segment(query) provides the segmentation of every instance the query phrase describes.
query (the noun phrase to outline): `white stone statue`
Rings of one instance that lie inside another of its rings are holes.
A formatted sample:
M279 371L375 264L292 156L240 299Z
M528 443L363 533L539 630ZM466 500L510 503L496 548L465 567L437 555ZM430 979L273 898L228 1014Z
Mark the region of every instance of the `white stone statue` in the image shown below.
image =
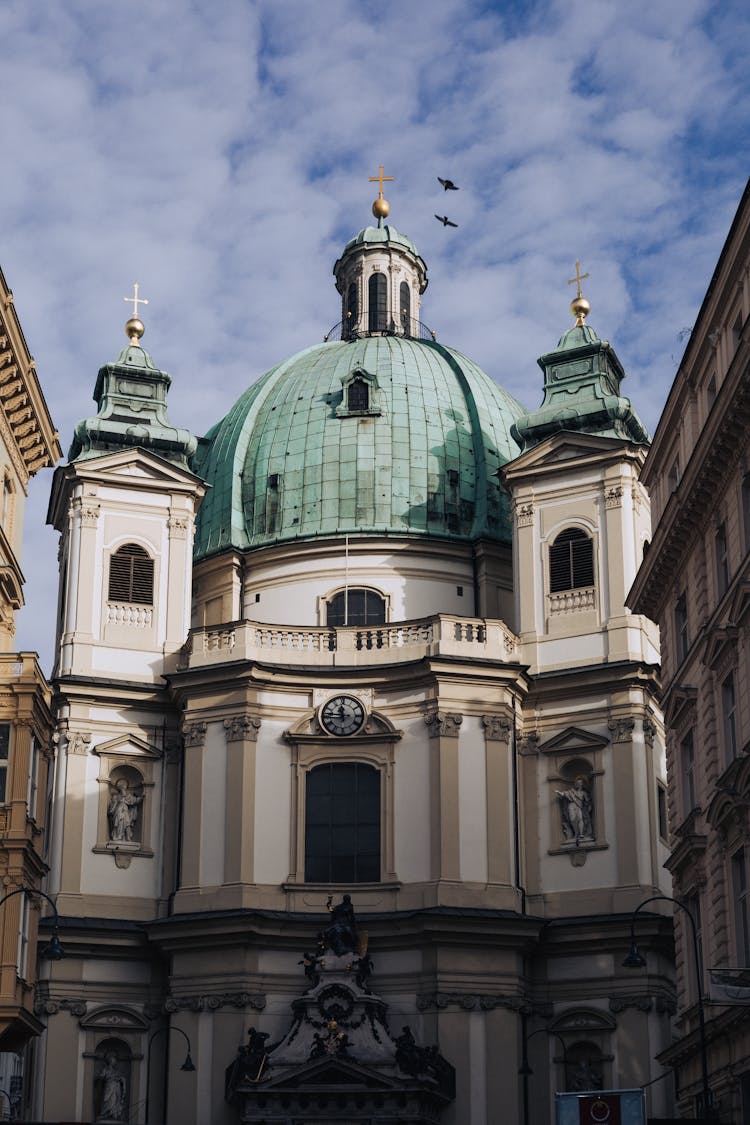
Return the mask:
M556 794L560 798L562 810L562 827L566 840L593 840L592 810L592 803L585 778L581 776L575 778L573 787L563 791L556 790Z
M125 1120L127 1086L125 1078L118 1069L116 1056L112 1053L108 1053L105 1057L105 1062L97 1076L101 1086L101 1102L97 1122L121 1122Z
M129 842L133 840L134 828L138 813L138 807L143 800L143 795L138 795L130 791L127 782L123 777L115 783L108 806L108 817L110 825L110 840Z

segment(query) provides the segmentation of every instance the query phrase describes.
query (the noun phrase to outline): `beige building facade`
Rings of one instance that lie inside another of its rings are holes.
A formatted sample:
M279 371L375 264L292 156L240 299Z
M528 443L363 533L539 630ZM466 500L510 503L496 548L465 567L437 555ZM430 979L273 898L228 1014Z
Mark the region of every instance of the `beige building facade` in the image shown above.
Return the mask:
M660 623L669 787L670 870L675 894L689 910L698 935L698 965L693 950L691 922L683 909L675 912L680 1020L676 1044L661 1057L664 1064L676 1068L679 1108L691 1112L703 1092L699 995L704 1008L709 1086L721 1120L750 1121L750 1026L747 1015L750 918L748 903L747 801L750 790L747 753L750 746L750 718L748 618L750 577L750 348L746 326L750 312L750 189L746 189L724 246L667 401L641 478L651 494L654 535L627 604Z
M129 321L129 343L96 379L97 415L78 424L67 463L55 475L48 517L60 534L60 605L54 676L58 737L49 887L61 916L67 959L45 968L38 1001L47 1024L38 1055L34 1109L39 1119L203 1122L521 1122L549 1120L554 1090L640 1086L652 1078L652 1059L669 1046L673 996L670 916L649 910L638 933L653 960L647 983L623 969L632 911L643 899L668 890L663 720L656 700L658 648L654 625L624 606L650 529L649 500L640 480L648 437L620 389L622 366L576 306L577 323L543 359L544 403L531 415L466 357L438 342L418 321L427 266L381 208L377 220L348 243L335 267L344 328L257 379L224 419L200 440L170 424L165 405L170 381L140 345L142 324ZM652 1111L667 1116L670 1090L658 1083L647 1092ZM179 1067L187 1045L195 1071Z
M52 722L50 690L34 653L15 650L16 615L24 604L21 552L24 509L29 481L39 470L55 463L61 452L16 310L12 293L0 271L0 839L0 886L4 900L0 912L0 1083L16 1111L23 1108L28 1087L28 1043L44 1028L34 1009L38 920L50 910L37 893L47 868L48 770L52 755Z

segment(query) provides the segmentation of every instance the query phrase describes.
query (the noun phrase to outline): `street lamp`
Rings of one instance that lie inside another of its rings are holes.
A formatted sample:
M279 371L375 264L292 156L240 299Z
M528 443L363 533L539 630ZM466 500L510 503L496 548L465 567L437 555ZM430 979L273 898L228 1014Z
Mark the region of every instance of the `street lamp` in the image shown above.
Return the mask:
M46 959L56 961L61 960L64 956L64 950L58 934L59 920L58 912L54 901L43 891L33 888L21 887L7 893L0 900L0 907L8 900L16 895L21 894L28 896L38 895L49 903L52 909L54 917L53 926L53 933L49 943L43 955Z
M522 1058L521 1065L518 1069L518 1073L523 1079L523 1115L524 1125L529 1125L529 1100L528 1079L533 1073L528 1058L528 1043L536 1035L543 1033L557 1038L562 1047L563 1061L564 1068L567 1072L567 1058L566 1045L560 1034L547 1027L539 1028L527 1035L526 1030L527 1015L522 1014Z
M190 1041L186 1033L181 1029L173 1025L166 1025L153 1032L148 1041L147 1054L146 1089L145 1112L145 1123L148 1125L149 1117L150 1079L151 1056L151 1052L153 1041L159 1034L166 1033L177 1032L185 1038L187 1046L187 1051L185 1059L179 1069L186 1072L194 1072L196 1069L191 1057L191 1048Z
M635 922L640 909L655 901L668 901L683 910L689 920L691 928L698 1012L702 1079L703 1120L711 1120L711 1094L708 1077L707 1045L704 1008L702 994L703 988L696 922L690 909L679 899L660 894L646 899L635 908L631 917L630 951L621 964L627 968L646 968L646 959L641 953L635 940Z

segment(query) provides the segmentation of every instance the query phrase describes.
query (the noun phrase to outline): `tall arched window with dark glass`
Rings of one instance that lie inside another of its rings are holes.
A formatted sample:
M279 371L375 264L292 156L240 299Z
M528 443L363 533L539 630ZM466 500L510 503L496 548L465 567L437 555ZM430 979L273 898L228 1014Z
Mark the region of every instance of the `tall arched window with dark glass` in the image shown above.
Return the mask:
M406 336L411 336L411 293L410 288L407 282L401 282L399 292L399 303L401 322L403 334Z
M110 558L108 597L110 601L148 605L153 605L154 561L143 547L134 543L128 543L119 548Z
M387 281L384 274L377 272L370 276L368 284L369 313L368 322L370 331L385 331L387 327Z
M357 286L356 282L352 282L348 287L347 291L346 312L344 330L345 337L351 336L357 329L359 311L358 308L358 299Z
M342 883L375 882L380 880L380 860L381 782L379 770L363 763L334 762L318 766L308 772L306 780L305 809L305 882Z
M385 599L374 590L353 588L338 593L331 598L327 606L327 625L331 627L380 625L385 623Z
M347 388L347 407L350 412L365 412L369 410L370 403L369 398L369 387L367 382L361 378L354 378Z
M550 592L558 592L594 586L593 544L592 539L582 530L577 528L568 528L560 533L551 545L549 558L550 568Z

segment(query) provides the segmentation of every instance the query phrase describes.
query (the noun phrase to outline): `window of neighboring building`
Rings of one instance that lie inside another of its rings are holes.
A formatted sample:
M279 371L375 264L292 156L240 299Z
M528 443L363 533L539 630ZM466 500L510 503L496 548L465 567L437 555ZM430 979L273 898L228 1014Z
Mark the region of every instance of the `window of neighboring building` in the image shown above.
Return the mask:
M685 904L695 924L695 934L697 954L697 972L702 996L704 989L704 956L702 926L702 915L700 894L696 892L686 897ZM688 918L684 918L683 934L685 943L689 946L685 963L692 967L693 959L693 929ZM695 1001L699 998L695 994L695 978L692 972L688 969L687 974L688 991Z
M402 329L405 335L409 336L411 333L411 293L410 288L407 282L401 282L399 289L399 301Z
M305 839L305 880L309 882L336 883L376 882L380 880L380 797L381 775L378 769L362 763L335 762L317 766L308 772L306 782Z
M729 572L728 549L726 525L722 522L718 527L715 534L715 552L718 594L721 596L725 593L729 585Z
M367 382L360 378L354 378L347 388L347 407L350 412L364 412L369 410L369 386Z
M2 490L2 510L0 514L0 521L7 537L10 538L13 512L13 499L14 491L12 481L7 471L6 471L3 477Z
M742 487L742 512L743 534L744 548L745 552L750 551L750 473L743 478Z
M684 591L677 600L675 607L675 634L677 658L678 663L685 659L688 653L689 646L688 623L688 617L686 593Z
M38 790L39 756L39 747L36 738L32 734L30 753L31 756L27 792L27 811L30 818L36 819L37 808Z
M382 596L373 590L352 588L341 592L333 596L327 604L327 625L333 627L348 626L379 625L385 623L386 602Z
M742 309L738 313L732 326L732 339L733 345L735 352L739 347L742 339L743 321Z
M384 331L387 327L387 281L384 274L377 272L371 275L368 282L369 314L368 322L370 331Z
M717 388L716 375L712 373L706 388L706 398L707 410L709 413L716 400L717 394Z
M9 759L10 732L11 728L9 723L0 723L0 803L5 803L7 796L7 786Z
M680 742L680 755L682 772L683 812L685 818L697 805L696 768L693 733L691 729Z
M671 492L675 491L679 485L680 477L679 459L677 457L669 470L668 479L670 493Z
M721 684L721 698L724 729L724 739L727 761L732 761L737 757L736 700L734 673L730 673Z
M659 835L665 842L668 841L667 795L665 786L661 783L657 781L657 813L658 829Z
M738 967L750 967L750 902L748 892L747 870L745 852L742 848L732 856L731 863L732 887L734 902L734 911L737 963Z
M20 894L19 925L16 969L18 978L26 979L29 935L29 896L25 894Z
M550 568L550 592L557 592L594 586L593 541L585 532L577 528L569 528L560 533L551 546L549 558Z
M154 562L143 547L133 543L129 543L118 549L110 558L109 591L108 596L110 601L152 605L153 601Z

